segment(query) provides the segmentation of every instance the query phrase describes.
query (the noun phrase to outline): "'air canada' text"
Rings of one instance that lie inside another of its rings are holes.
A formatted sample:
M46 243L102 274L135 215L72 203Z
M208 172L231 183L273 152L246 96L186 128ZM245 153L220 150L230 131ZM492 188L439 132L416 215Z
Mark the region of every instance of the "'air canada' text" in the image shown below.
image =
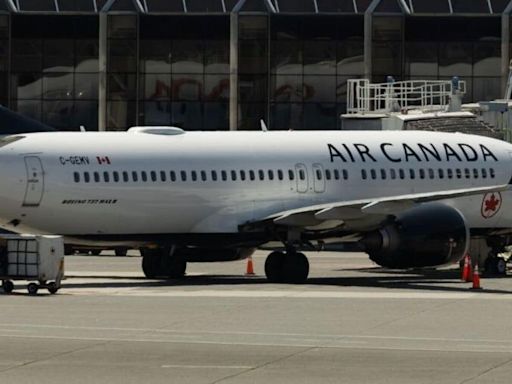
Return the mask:
M403 144L381 143L378 151L388 160L395 163L415 161L419 162L444 161L474 162L479 161L499 161L489 148L482 144L476 145L471 145L463 143L451 144L446 143L435 145L431 143L425 144L420 143L414 144ZM367 145L359 143L344 144L336 146L332 144L327 144L331 162L337 160L345 162L354 162L358 161L367 162L377 162L377 157L382 157L375 154L375 147L371 150Z

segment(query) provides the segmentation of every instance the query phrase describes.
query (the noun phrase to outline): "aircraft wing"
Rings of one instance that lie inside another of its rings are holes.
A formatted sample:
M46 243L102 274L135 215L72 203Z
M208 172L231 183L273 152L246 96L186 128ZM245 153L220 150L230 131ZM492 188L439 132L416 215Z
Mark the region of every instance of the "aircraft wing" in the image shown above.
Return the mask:
M273 214L251 223L251 225L258 223L273 223L277 225L292 227L302 227L313 230L322 230L333 229L342 225L344 229L348 229L356 231L373 229L389 218L412 207L417 204L441 200L508 190L510 186L506 184L492 186L422 193L402 195L381 198L334 202L298 208Z

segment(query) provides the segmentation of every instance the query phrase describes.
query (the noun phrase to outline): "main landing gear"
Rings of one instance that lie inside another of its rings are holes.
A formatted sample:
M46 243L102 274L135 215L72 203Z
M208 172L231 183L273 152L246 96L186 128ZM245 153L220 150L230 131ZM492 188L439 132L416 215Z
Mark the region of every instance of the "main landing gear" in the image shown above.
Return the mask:
M307 258L303 253L297 252L292 248L288 248L287 252L282 252L276 251L271 253L267 258L265 264L265 273L269 282L276 283L292 283L297 284L304 283L307 279L309 272L309 263Z
M185 274L187 264L185 256L175 248L163 248L151 249L146 248L141 249L142 259L142 268L144 273L147 278L153 279L182 278Z

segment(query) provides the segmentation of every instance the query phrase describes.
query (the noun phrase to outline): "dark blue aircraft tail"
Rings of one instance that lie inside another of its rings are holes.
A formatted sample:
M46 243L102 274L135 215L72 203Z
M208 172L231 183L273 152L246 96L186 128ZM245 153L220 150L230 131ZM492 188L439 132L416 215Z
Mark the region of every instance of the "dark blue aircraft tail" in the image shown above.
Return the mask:
M55 131L55 129L42 123L17 113L10 110L0 105L0 135L8 135L25 133L42 132Z

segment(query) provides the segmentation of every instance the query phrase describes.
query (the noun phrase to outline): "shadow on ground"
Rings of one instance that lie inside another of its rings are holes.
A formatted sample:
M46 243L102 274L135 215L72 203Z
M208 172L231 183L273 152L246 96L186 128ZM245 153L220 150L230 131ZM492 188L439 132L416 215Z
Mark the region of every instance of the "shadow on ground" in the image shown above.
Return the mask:
M319 277L310 277L306 283L299 287L315 286L376 288L446 292L468 292L471 283L460 282L460 275L458 269L444 270L388 270L380 268L363 268L342 271L358 272L367 274L371 272L372 276ZM148 280L143 277L95 276L79 276L93 281L74 283L72 277L62 283L64 287L73 288L140 288L177 287L181 286L192 287L219 287L227 288L235 286L257 287L279 287L284 285L269 283L264 276L257 276L251 277L227 275L202 275L200 276L187 276L181 279L157 280ZM512 294L512 290L492 289L484 289L483 293ZM481 279L484 286L487 279ZM110 282L100 281L108 278Z

